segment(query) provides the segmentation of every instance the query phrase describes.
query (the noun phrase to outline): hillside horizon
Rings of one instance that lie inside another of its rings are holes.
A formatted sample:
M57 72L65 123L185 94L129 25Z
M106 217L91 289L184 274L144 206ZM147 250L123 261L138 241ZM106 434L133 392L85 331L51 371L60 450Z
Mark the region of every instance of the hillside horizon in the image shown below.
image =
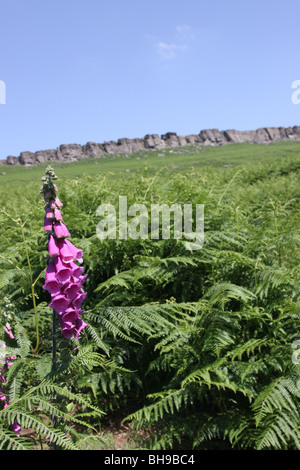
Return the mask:
M88 142L84 145L76 144L61 144L57 149L37 150L36 152L22 151L18 157L10 155L0 162L3 165L19 165L30 166L47 162L69 162L81 160L88 158L94 158L105 157L106 155L129 154L142 150L159 150L165 148L182 147L190 145L201 146L218 146L227 144L248 142L252 143L265 144L282 141L300 141L300 126L295 126L291 127L265 127L247 131L240 131L233 129L222 131L215 129L205 129L200 131L199 134L191 134L183 136L179 136L176 132L168 132L160 136L157 134L147 134L142 138L121 138L116 141L105 141L102 143Z

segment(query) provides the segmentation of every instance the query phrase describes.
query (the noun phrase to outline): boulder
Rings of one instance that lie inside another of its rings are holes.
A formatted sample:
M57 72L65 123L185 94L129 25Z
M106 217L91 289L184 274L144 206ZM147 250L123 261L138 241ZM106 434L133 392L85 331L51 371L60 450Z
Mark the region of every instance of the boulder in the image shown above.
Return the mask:
M226 143L227 141L224 135L224 133L222 133L217 129L204 129L206 130L202 130L199 134L200 140L202 141L203 145L222 145Z
M179 146L184 146L188 145L188 142L185 136L178 136L178 142Z
M172 132L167 132L167 133L162 135L161 138L165 143L165 146L168 147L177 147L181 144L179 144L179 139L176 133Z
M137 139L122 138L118 139L117 143L118 147L118 153L122 153L125 154L137 152L141 150L144 150L144 141L145 140L136 138Z
M149 134L144 137L144 145L145 149L161 149L166 147L165 141L158 136L160 135L155 134L149 135Z
M104 151L108 154L113 155L118 153L118 147L116 142L114 141L105 141L103 145L103 147Z
M20 163L19 157L17 157L9 155L10 156L7 156L6 160L6 164L9 165L13 166L14 165L19 165Z
M280 140L286 140L288 138L286 132L286 128L282 127L280 127L278 128L280 135Z
M264 128L260 128L255 131L255 136L254 141L259 144L265 144L270 143L271 140L269 135L266 129Z
M50 150L39 151L35 152L35 159L36 163L40 163L57 160L57 151L54 149L48 149Z
M300 126L294 126L293 129L294 134L295 138L295 140L300 140Z
M189 145L196 145L196 144L201 142L201 140L199 136L200 135L196 135L192 134L193 135L189 135L185 136L185 138L188 146Z
M286 132L287 138L291 140L295 140L295 137L294 132L292 127L288 127L287 129L286 127Z
M36 163L35 154L31 152L27 151L23 151L25 152L21 152L20 154L19 161L20 159L20 164L26 166L31 166L35 164Z
M271 141L280 141L281 139L281 135L279 129L274 127L268 127L264 129L267 131L267 132Z
M224 131L224 136L227 142L232 143L254 142L255 136L255 131L239 131L232 129Z
M81 145L77 144L62 144L57 150L57 159L60 161L65 162L69 162L81 160L87 156L83 153Z
M97 158L102 156L105 155L105 152L103 148L102 144L97 143L93 142L87 142L87 143L82 149L83 153L89 157Z

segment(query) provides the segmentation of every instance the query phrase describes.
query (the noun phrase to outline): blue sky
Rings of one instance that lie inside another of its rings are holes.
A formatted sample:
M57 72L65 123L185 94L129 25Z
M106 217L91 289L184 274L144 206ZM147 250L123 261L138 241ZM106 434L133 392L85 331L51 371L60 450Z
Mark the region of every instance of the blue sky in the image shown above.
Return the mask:
M159 0L0 0L0 43L1 47L0 78L6 85L6 104L0 104L0 160L9 155L18 156L20 152L56 148L61 144L99 142L126 137L142 137L148 133L162 134L172 130L179 135L195 134L206 128L247 130L268 126L300 125L300 106L292 103L292 82L300 79L300 51L299 0Z

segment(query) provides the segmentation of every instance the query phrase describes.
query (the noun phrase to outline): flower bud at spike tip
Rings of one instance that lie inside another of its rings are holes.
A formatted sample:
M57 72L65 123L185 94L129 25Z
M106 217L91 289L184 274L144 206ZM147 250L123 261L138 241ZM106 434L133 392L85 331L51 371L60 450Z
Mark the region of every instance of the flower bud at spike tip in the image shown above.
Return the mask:
M67 239L71 236L69 230L62 221L63 217L60 209L64 206L57 196L58 190L57 186L52 182L57 179L53 168L48 166L42 179L44 183L40 190L46 203L44 221L44 229L47 233L48 239L48 250L50 259L46 271L46 279L43 289L48 291L51 296L51 301L49 305L57 314L62 329L62 333L65 338L70 339L74 334L75 340L78 340L80 334L87 325L80 316L85 311L81 309L81 305L87 294L83 291L82 287L88 275L83 275L83 267L76 263L83 263L83 251L75 246ZM7 334L13 334L7 328ZM18 433L18 423L15 427Z

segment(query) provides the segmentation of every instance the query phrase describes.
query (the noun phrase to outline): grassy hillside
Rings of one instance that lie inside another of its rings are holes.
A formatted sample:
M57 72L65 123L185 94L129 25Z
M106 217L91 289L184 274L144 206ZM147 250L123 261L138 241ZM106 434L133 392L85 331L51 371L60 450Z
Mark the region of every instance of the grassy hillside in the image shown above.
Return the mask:
M142 152L134 155L53 165L59 178L57 183L64 221L71 234L70 240L84 252L84 267L87 274L84 318L89 326L78 343L63 341L58 333L58 356L59 372L55 384L42 389L43 379L51 380L51 313L48 294L43 288L47 255L47 243L43 228L44 204L39 189L45 166L4 168L6 175L0 175L0 310L0 339L5 340L17 357L8 379L12 404L7 412L0 410L0 430L4 449L13 439L26 447L31 443L24 437L9 437L8 425L17 417L23 429L29 427L36 429L37 406L50 416L53 393L65 395L57 406L56 413L64 417L58 428L72 438L72 445L104 448L108 445L102 431L111 419L124 420L137 438L136 445L154 449L300 449L299 414L299 363L295 360L293 344L300 339L299 270L300 217L299 212L300 190L300 142L282 142L268 146L245 144L237 144L214 148L206 147L198 151L192 148ZM117 209L120 194L128 197L128 205L138 202L150 207L151 203L205 204L204 246L201 250L189 251L181 239L99 240L95 231L100 218L95 212L101 203L112 203ZM57 441L62 448L70 446L45 419L38 432L43 440ZM3 331L9 313L12 328L18 333L10 340ZM76 410L83 413L77 417L93 428L83 436L82 423L76 427ZM37 306L37 323L33 307L33 290ZM40 339L36 352L37 326ZM141 432L147 439L140 443Z
M121 155L95 159L88 159L72 163L51 163L60 178L79 178L84 175L97 175L113 171L115 175L117 172L137 171L142 169L150 164L154 171L163 166L174 171L186 171L189 167L199 168L206 166L218 168L229 165L235 167L256 165L261 163L266 164L276 163L289 158L299 157L300 147L300 142L280 142L268 145L263 145L246 143L215 147L203 147L199 148L191 147L138 152L127 156ZM38 181L48 163L38 165L34 167L25 167L21 166L9 167L3 166L2 170L7 174L0 176L0 185L8 183Z

